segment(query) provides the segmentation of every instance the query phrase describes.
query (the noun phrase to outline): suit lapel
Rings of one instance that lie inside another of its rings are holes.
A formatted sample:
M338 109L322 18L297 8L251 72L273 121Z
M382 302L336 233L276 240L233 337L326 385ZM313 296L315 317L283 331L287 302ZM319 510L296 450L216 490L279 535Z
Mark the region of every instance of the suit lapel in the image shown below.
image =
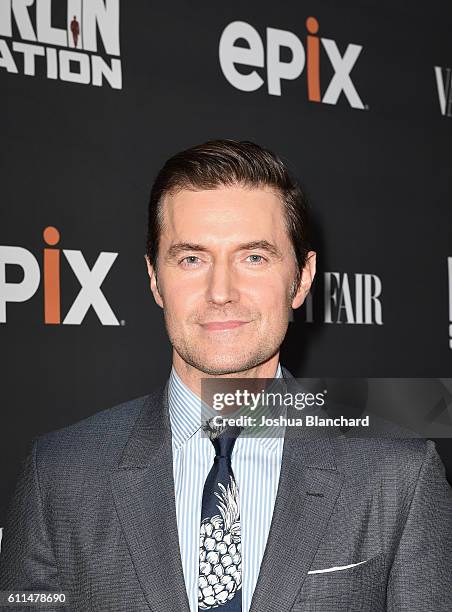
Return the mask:
M168 414L166 385L161 392L149 397L134 427L117 468L111 472L110 477L115 504L140 584L149 607L154 612L189 612L189 607L180 555L175 506L172 458L171 433ZM307 574L342 486L342 476L336 468L334 440L327 434L314 438L302 431L295 436L286 434L278 489L269 536L252 601L250 612L286 612L290 610ZM287 370L282 368L286 381L293 378Z
M267 543L251 605L250 612L285 612L290 610L303 583L326 528L329 518L337 500L343 481L343 477L336 467L334 438L326 433L314 436L302 428L295 434L287 428L285 437L279 484L272 521ZM287 383L294 380L288 371L283 368L283 373ZM288 417L301 415L288 410Z
M149 397L135 425L124 451L117 469L113 470L110 476L115 503L137 575L150 609L155 612L189 612L189 608L180 555L175 505L171 437L167 406L167 386L153 398Z

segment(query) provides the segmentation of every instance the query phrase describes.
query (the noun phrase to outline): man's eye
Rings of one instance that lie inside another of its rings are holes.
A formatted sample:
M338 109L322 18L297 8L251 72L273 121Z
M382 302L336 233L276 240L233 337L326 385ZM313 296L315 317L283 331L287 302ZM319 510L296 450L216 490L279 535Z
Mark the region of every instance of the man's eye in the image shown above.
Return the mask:
M255 254L253 254L248 256L248 259L250 259L250 262L254 264L260 264L264 262L265 260L263 256Z
M197 264L199 262L199 258L196 256L188 256L184 258L179 262L189 266Z

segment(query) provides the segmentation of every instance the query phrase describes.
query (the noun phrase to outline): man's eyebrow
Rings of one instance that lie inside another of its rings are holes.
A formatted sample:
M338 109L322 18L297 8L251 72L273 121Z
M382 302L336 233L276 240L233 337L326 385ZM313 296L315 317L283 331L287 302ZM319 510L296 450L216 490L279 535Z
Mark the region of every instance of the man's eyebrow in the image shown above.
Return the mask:
M277 246L271 243L266 240L256 240L258 241L253 241L239 245L237 250L253 250L258 249L263 250L277 257L281 257L281 251L277 247Z
M179 243L175 243L169 248L167 253L167 257L172 258L170 257L175 257L182 252L189 251L207 251L208 249L202 245L194 243L184 242Z
M253 250L258 249L263 250L276 257L281 257L281 251L273 244L265 240L258 240L240 244L236 248L237 251L246 250ZM208 251L208 248L200 244L187 242L174 243L168 250L167 257L170 258L175 257L184 252L189 251L193 251L204 252Z

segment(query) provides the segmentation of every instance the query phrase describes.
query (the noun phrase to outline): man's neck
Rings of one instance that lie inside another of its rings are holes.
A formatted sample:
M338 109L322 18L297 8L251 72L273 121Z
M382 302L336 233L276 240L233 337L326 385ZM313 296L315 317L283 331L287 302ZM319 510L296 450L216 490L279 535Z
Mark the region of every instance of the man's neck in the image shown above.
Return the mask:
M219 375L206 373L185 362L173 349L173 367L181 380L187 387L199 397L201 397L201 379L212 378L266 378L270 379L275 377L279 360L279 352L263 363L249 369L242 371Z

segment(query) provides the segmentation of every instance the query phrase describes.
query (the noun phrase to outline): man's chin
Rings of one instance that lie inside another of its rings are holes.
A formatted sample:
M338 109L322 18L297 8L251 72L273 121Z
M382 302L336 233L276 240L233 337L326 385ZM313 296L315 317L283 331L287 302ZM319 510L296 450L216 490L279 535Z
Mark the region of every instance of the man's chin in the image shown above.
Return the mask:
M217 376L237 374L241 372L245 372L265 362L267 359L260 356L246 359L234 357L226 358L223 357L219 360L217 355L216 358L207 358L203 360L190 360L189 363L201 372L210 376Z
M232 367L207 367L197 367L198 370L207 375L214 376L219 376L237 374L241 372L245 372L251 368L244 367L246 368Z

